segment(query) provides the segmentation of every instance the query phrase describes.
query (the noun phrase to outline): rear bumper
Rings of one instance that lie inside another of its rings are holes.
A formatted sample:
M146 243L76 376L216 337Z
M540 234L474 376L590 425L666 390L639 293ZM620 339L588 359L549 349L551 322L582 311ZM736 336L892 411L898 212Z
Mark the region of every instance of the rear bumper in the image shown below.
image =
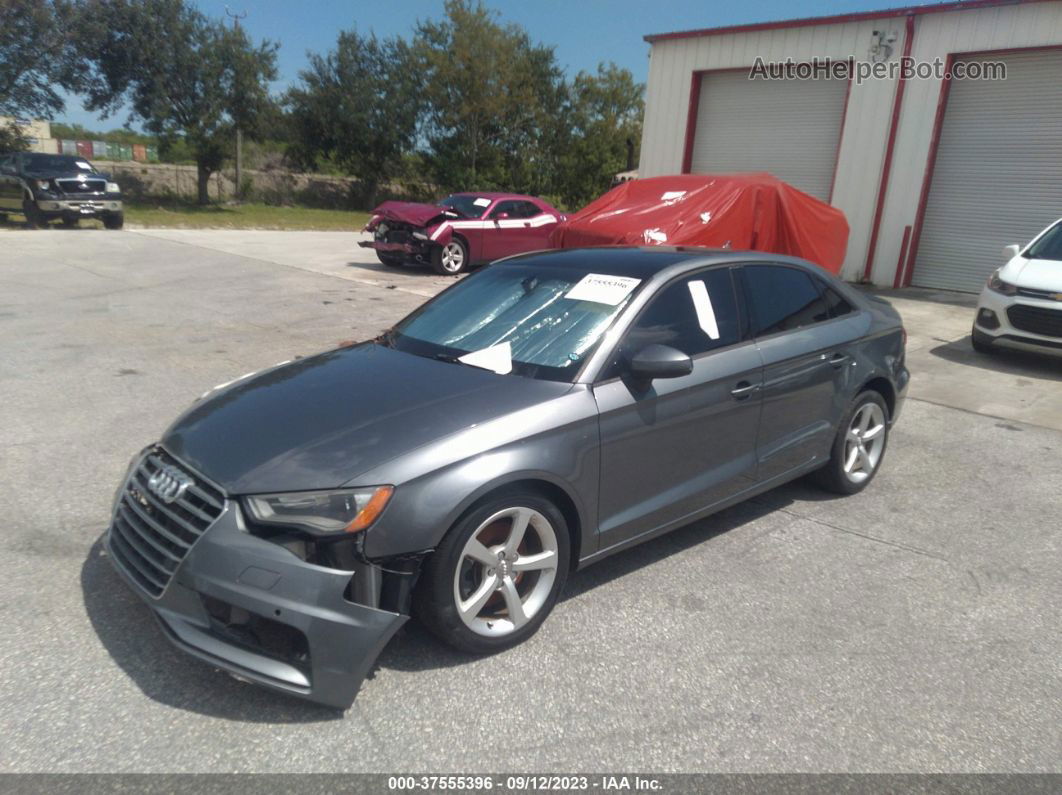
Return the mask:
M244 531L238 509L230 499L220 517L191 548L158 599L145 592L114 554L111 528L104 541L110 559L130 587L152 608L166 637L180 649L240 678L272 689L340 709L349 707L381 650L408 617L349 601L345 596L355 576L371 576L369 568L359 573L334 570L304 562L287 550Z
M901 412L907 395L910 378L910 374L904 363L898 367L894 380L895 396L894 404L890 420L890 425L895 423Z

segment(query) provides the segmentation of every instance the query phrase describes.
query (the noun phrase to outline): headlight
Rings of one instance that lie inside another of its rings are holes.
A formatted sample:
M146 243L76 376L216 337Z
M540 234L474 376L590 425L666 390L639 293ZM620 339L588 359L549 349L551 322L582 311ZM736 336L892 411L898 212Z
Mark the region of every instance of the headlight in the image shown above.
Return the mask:
M367 528L382 512L393 494L393 486L381 486L369 488L245 496L243 503L253 518L260 523L301 528L314 534L323 535L358 532Z
M49 180L36 180L35 183L38 189L42 190L47 191L51 190L51 184Z
M429 239L427 235L419 232L413 232L411 237L421 240L427 240Z
M121 189L118 183L114 182L106 182L106 193L120 193Z
M999 276L998 269L989 279L987 285L990 289L1001 294L1011 296L1017 294L1017 286L1004 281Z

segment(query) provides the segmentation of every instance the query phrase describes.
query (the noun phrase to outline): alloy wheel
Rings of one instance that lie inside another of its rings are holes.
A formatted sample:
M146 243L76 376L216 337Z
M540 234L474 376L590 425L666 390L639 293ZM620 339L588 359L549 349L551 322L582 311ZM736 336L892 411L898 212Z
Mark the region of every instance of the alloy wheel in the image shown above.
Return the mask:
M495 637L508 635L526 625L546 603L556 578L559 555L555 528L542 513L528 507L510 507L492 514L477 527L463 547L454 576L453 593L458 615L466 626L479 635Z
M465 262L465 253L461 244L456 241L452 241L443 247L441 254L441 263L444 270L450 273L458 273L463 269Z
M854 414L846 435L844 453L844 474L852 483L861 483L873 474L881 458L884 449L886 432L885 415L882 409L876 402L866 402Z

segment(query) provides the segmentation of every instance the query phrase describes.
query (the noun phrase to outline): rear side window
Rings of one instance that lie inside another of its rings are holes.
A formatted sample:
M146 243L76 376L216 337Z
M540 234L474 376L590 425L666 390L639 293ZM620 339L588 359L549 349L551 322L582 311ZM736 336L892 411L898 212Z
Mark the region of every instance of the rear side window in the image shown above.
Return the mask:
M799 269L781 266L762 265L746 265L742 270L750 316L752 335L763 336L804 327L830 319L829 311L811 276Z
M825 285L820 282L823 297L826 303L830 318L836 318L850 313L854 311L853 306L833 288Z
M531 202L527 201L517 201L516 217L523 218L531 218L540 214L543 212L540 208Z
M679 280L664 288L651 302L627 333L623 351L630 356L650 344L664 344L675 348L692 357L740 341L740 330L737 306L729 268L718 268Z

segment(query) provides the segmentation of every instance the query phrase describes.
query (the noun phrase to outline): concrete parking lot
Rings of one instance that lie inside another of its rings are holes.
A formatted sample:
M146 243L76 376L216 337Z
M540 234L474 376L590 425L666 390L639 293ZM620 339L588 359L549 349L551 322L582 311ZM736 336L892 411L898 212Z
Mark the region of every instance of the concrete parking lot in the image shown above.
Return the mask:
M428 272L384 270L344 232L0 231L0 625L0 770L189 772L374 771L1059 771L1062 767L1062 366L1056 357L975 357L965 340L972 311L963 297L909 292L892 296L909 329L913 389L876 482L859 496L839 500L798 482L610 559L573 577L564 600L530 643L494 657L470 658L443 648L413 621L392 641L350 712L339 714L237 682L170 648L141 602L120 582L99 548L112 496L129 458L210 386L281 360L373 336L449 282Z

